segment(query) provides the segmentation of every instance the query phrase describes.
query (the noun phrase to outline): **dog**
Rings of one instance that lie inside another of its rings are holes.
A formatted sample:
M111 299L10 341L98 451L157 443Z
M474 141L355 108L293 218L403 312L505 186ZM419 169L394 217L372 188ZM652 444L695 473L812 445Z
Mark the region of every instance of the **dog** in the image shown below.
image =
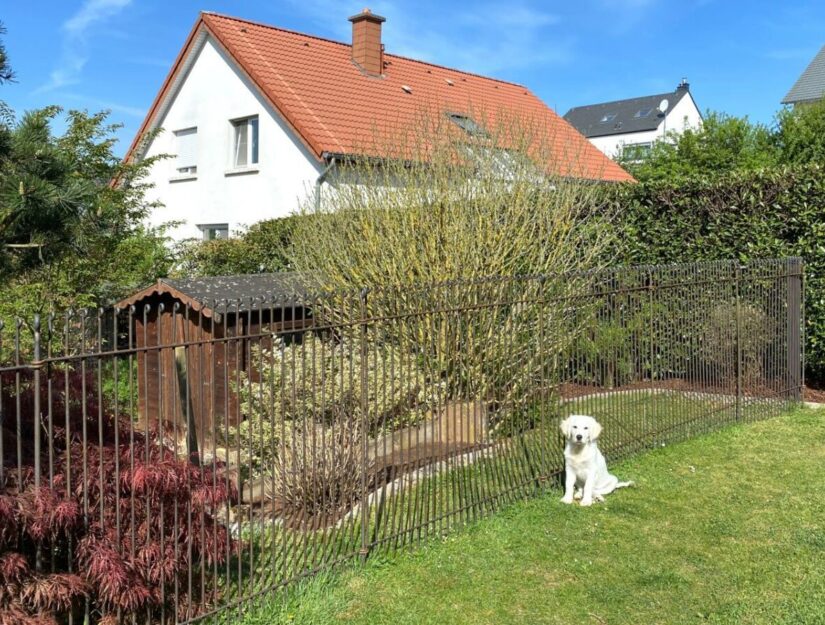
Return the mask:
M564 452L565 462L565 493L561 501L566 504L572 504L575 499L581 499L580 506L590 506L595 501L604 501L604 496L617 489L634 485L631 481L622 482L615 476L608 472L605 458L598 448L597 440L603 428L592 416L578 415L570 415L559 424L566 441Z

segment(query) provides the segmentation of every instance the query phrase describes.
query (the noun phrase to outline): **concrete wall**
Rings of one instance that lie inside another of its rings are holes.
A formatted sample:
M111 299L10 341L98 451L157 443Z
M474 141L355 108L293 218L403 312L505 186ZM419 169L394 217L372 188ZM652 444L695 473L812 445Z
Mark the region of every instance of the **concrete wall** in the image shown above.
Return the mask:
M169 232L175 240L203 236L195 224L228 223L231 230L265 219L285 216L293 212L303 198L314 190L314 182L324 167L300 141L278 114L257 92L218 47L207 37L200 49L193 53L198 55L160 123L162 130L148 148L147 156L176 153L175 131L197 126L197 175L181 176L177 171L175 158L160 161L151 171L150 180L156 187L149 192L150 198L159 200L165 205L153 213L149 221L151 226L172 221L183 222ZM231 168L232 136L231 120L258 114L259 122L259 163L240 171Z
M591 143L609 157L614 158L620 155L625 145L650 142L663 139L665 131L663 122L656 130L651 131L612 135L600 137L593 137L589 139ZM667 115L667 132L676 131L682 131L688 128L699 128L702 123L702 117L691 96L687 95L680 100Z

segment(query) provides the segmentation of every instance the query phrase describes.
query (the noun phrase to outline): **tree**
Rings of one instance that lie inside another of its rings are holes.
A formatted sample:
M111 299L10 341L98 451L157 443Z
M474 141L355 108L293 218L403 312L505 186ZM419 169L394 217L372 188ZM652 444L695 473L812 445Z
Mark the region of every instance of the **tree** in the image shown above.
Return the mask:
M783 163L790 164L797 164L817 162L821 163L825 161L825 99L817 102L792 108L786 108L777 113L776 135L775 140Z
M763 124L749 122L748 117L738 117L718 112L709 111L705 115L702 126L697 129L687 129L680 134L675 131L668 134L668 140L655 142L649 154L644 159L636 160L631 157L620 159L621 164L639 180L663 180L677 176L710 175L739 170L752 170L776 164L779 157L771 129Z
M113 154L115 125L107 123L107 113L68 112L67 129L60 137L53 134L51 125L62 110L57 106L26 113L14 126L0 128L0 287L4 292L0 312L30 317L33 313L62 308L99 305L167 272L171 259L165 249L162 231L148 231L141 225L153 204L146 201L144 195L147 186L142 177L155 160L149 159L136 163L125 163Z
M13 81L15 74L11 67L4 43L0 40L0 84L7 82ZM7 31L2 22L0 22L0 35L5 35Z
M4 43L0 39L0 84L13 81L15 76L14 72L11 67ZM0 127L7 126L13 122L13 113L9 106L2 100L0 100ZM0 36L4 35L7 31L1 21L0 24Z

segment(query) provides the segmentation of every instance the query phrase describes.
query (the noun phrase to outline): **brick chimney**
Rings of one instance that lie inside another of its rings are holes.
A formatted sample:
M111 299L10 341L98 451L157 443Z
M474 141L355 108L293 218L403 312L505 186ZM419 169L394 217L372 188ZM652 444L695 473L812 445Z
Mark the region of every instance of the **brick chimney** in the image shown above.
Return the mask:
M374 14L366 7L362 12L349 18L352 23L352 58L365 72L371 75L381 75L383 71L383 45L381 41L381 26L385 18Z

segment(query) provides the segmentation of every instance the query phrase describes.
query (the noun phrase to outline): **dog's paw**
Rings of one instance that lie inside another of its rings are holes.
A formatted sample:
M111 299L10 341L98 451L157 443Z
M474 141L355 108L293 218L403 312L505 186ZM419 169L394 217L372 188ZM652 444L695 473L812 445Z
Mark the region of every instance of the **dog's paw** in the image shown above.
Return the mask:
M582 491L579 490L574 493L573 498L575 500L581 500L583 496L583 495Z
M581 501L580 505L584 507L588 507L592 505L593 504L593 500L588 498L587 499L583 498Z
M561 503L568 504L568 505L573 503L573 498L571 497L565 496L560 499Z
M594 501L599 502L601 502L600 503L605 501L604 496L600 495L594 495Z

